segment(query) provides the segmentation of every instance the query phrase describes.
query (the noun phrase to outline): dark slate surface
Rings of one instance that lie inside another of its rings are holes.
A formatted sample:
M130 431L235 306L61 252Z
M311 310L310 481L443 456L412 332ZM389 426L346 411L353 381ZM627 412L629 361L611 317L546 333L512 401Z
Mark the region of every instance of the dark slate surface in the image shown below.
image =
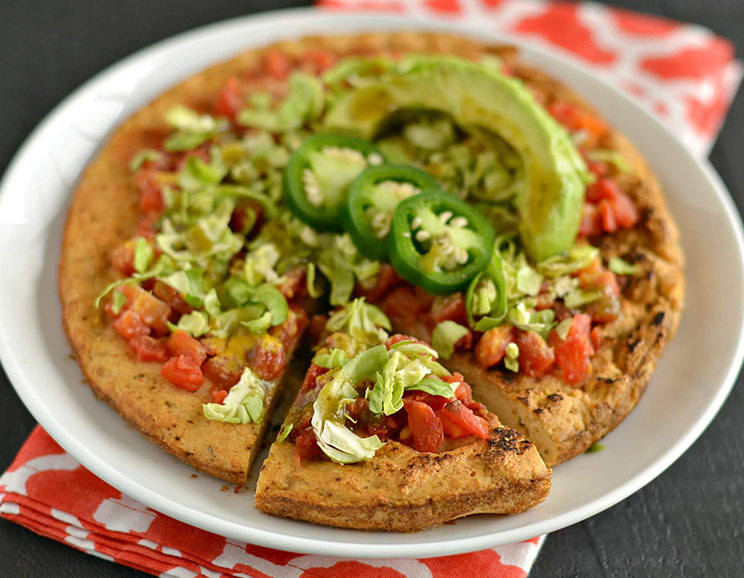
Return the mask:
M665 473L638 493L600 515L550 535L533 571L532 578L587 576L613 578L646 576L663 577L692 576L730 577L743 575L744 538L744 420L737 416L744 407L742 388L738 385L715 421L691 449ZM0 69L3 73L0 107L3 131L0 140L0 171L4 169L28 133L59 100L95 73L140 48L187 29L247 13L305 4L300 0L224 0L205 2L199 0L103 2L39 0L32 2L4 2L0 22ZM146 575L84 554L0 519L0 576L10 578L134 577ZM739 0L627 0L614 3L704 25L736 42L739 54L744 53L744 4ZM740 207L744 201L744 163L741 156L741 140L744 136L744 94L738 95L711 158ZM0 440L0 471L8 465L35 424L0 371Z

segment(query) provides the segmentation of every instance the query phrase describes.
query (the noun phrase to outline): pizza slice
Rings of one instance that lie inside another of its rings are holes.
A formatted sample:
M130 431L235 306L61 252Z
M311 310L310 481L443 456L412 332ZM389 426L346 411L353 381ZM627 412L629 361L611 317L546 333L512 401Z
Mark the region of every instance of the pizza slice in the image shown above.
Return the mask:
M437 353L426 343L401 335L388 336L389 322L380 310L358 299L328 318L326 340L316 354L276 442L262 468L255 497L255 507L269 514L335 526L369 530L414 531L440 525L450 520L477 513L515 514L540 503L549 493L551 474L532 443L516 432L502 426L497 417L475 400L461 373L450 374L437 360Z

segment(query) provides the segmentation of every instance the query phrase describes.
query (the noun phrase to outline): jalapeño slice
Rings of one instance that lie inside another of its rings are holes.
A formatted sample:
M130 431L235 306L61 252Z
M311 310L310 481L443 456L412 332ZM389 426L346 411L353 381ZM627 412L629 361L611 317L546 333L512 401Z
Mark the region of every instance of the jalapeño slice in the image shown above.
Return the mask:
M341 206L346 197L348 186L367 166L380 164L385 160L378 149L370 142L350 136L323 134L309 136L292 155L285 169L284 176L284 190L286 202L295 215L310 226L323 231L342 232L343 228L340 218Z
M440 191L426 191L402 201L395 210L388 241L391 263L398 274L406 280L421 287L434 294L444 295L465 289L473 278L487 266L493 249L494 229L487 219L474 208L451 194Z
M347 199L342 212L343 225L361 254L372 260L383 260L387 255L387 239L394 210L401 201L427 190L439 188L436 180L428 174L411 166L386 164L366 168L350 185Z

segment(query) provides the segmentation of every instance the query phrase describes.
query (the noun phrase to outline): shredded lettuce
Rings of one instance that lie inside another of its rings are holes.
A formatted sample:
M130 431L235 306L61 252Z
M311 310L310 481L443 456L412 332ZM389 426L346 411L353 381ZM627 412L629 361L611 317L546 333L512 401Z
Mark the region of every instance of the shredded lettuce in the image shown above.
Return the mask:
M312 363L321 367L332 369L335 368L341 368L349 361L346 353L343 349L333 348L329 350L323 350L314 356Z
M256 104L260 106L240 111L237 122L242 125L274 132L285 132L299 129L308 121L315 119L322 112L325 100L323 86L317 77L302 73L295 73L290 76L288 94L284 101L274 110L270 109L265 102Z
M326 327L328 331L333 332L346 330L351 336L362 344L373 345L385 342L388 337L388 332L391 328L390 321L378 308L365 302L364 298L358 298L333 314L328 320Z
M191 306L197 308L202 308L205 295L203 285L204 270L199 268L194 268L187 270L180 270L164 276L159 276L158 279L184 295L185 301Z
M218 421L235 424L260 423L264 413L264 400L266 388L266 383L259 378L250 368L246 367L243 372L238 383L231 388L223 403L207 403L202 406L204 416L210 420Z
M609 259L608 267L611 272L620 275L630 275L628 276L636 275L640 270L640 266L633 264L631 264L619 257L614 256Z
M571 309L575 309L599 300L605 295L601 290L576 290L564 296L564 302L567 307Z
M158 150L145 148L139 151L132 157L129 166L130 171L134 173L147 162L157 162L166 157L163 152Z
M504 361L504 364L507 369L515 373L519 372L519 348L517 344L512 342L507 345Z
M126 302L126 297L123 293L119 291L114 291L112 298L112 310L115 315L118 315L121 310Z
M141 274L146 272L149 268L154 258L154 251L152 247L145 238L139 237L135 245L133 265L136 272Z
M178 183L182 190L187 191L193 191L202 189L206 187L220 183L227 173L227 169L221 165L208 163L196 156L189 156L178 176Z
M590 266L595 259L599 258L600 254L597 248L587 244L577 244L571 249L567 255L558 255L549 258L537 264L537 271L545 276L554 278L570 274Z
M184 106L177 106L166 112L165 121L176 130L164 143L165 150L171 152L184 151L193 149L207 141L227 127L227 122L222 119L218 119L206 114L200 114Z
M198 311L195 311L181 316L177 325L168 324L172 331L178 329L186 331L192 336L197 338L207 333L210 329L208 317L204 312Z
M629 162L622 154L617 151L606 149L595 149L587 152L587 158L591 161L604 162L613 164L621 173L628 173L632 172L632 168Z
M434 329L431 342L433 346L442 358L447 359L453 354L456 343L463 337L468 334L469 329L451 320L446 320L438 324Z
M277 444L278 443L282 442L287 439L294 427L294 423L288 423L283 426L276 439Z
M547 338L548 334L554 325L555 312L551 309L536 311L528 307L528 302L523 300L510 309L508 316L509 322L516 327L524 331L534 331L541 335L543 338Z
M560 339L565 341L571 328L572 324L572 318L567 318L562 321L556 326L555 331L557 335L558 335Z

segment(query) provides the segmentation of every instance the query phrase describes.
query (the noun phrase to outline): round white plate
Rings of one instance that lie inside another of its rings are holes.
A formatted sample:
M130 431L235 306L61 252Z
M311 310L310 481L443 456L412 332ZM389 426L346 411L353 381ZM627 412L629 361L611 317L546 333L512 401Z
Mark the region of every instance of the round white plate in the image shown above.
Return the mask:
M675 340L670 344L639 407L604 441L605 451L579 457L555 469L551 494L542 505L514 517L476 516L426 532L408 535L360 532L328 528L265 516L252 507L252 492L222 492L223 482L204 475L191 479L192 471L131 430L83 384L62 330L57 284L57 264L64 220L77 177L114 126L166 88L205 67L251 47L306 34L418 28L454 29L450 26L378 15L324 14L301 10L236 19L186 33L137 53L92 79L61 103L30 136L10 166L0 188L0 358L16 390L33 415L62 446L99 477L149 507L193 525L232 538L259 545L298 552L363 557L423 557L472 551L525 539L573 524L617 503L653 479L683 453L710 423L731 389L743 358L744 282L741 223L729 195L708 162L695 160L660 124L623 95L567 61L533 48L524 47L524 58L564 80L597 107L612 123L636 142L664 184L672 212L679 224L688 261L688 306ZM461 31L484 40L498 40L483 33Z

